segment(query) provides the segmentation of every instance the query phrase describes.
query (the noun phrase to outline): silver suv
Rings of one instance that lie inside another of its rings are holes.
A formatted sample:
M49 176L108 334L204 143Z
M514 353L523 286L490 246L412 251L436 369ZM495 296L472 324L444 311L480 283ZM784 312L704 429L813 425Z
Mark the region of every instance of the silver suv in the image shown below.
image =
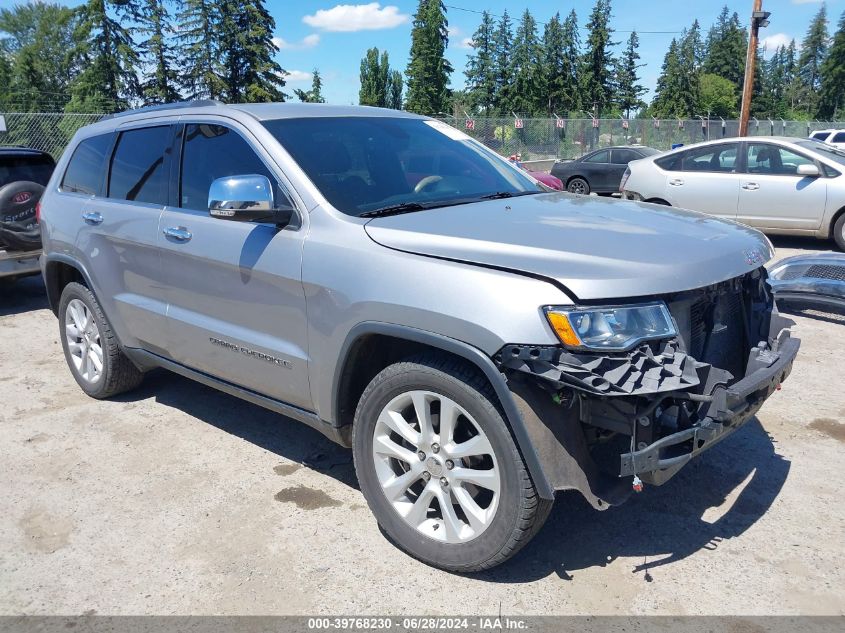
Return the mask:
M386 534L411 555L443 569L469 572L493 567L511 557L540 530L558 490L576 489L599 511L620 503L647 484L661 485L696 455L744 424L789 374L799 343L774 309L763 266L773 251L763 234L732 222L671 208L555 193L456 129L434 120L393 110L289 104L230 105L202 101L128 112L80 130L61 159L42 201L43 271L70 370L85 393L102 399L138 386L145 371L161 366L312 426L353 451L360 488Z

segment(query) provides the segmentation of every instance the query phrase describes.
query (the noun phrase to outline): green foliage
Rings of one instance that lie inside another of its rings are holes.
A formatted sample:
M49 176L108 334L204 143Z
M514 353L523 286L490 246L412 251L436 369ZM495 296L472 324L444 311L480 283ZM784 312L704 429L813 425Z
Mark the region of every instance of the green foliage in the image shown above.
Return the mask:
M312 73L312 85L310 90L306 91L299 89L294 89L294 93L301 102L306 103L325 103L325 99L322 95L322 79L319 70L315 68Z
M639 83L638 69L644 65L638 63L640 56L638 52L639 39L635 30L630 36L625 49L616 67L616 102L625 114L626 118L630 118L630 110L638 110L646 105L641 98L648 90Z
M403 110L403 96L404 80L401 72L397 70L392 70L390 73L387 107L398 110Z
M184 0L182 10L176 15L180 28L175 37L181 68L182 85L188 99L218 99L222 97L226 89L222 65L220 61L220 42L217 36L222 23L219 1L213 0Z
M679 56L679 45L677 40L673 38L664 59L660 74L658 78L655 94L651 107L653 115L660 118L675 117L689 117L689 107L680 91L683 82L682 73L682 68Z
M284 101L285 72L273 57L278 50L272 39L275 28L275 21L267 10L264 0L219 0L221 5L220 50L223 60L224 96L231 103L256 102L273 102Z
M818 117L822 119L832 119L845 108L845 12L839 19L838 27L833 39L827 56L821 67L821 83L820 100L818 110Z
M546 110L547 106L546 100L545 81L541 60L542 51L537 36L536 22L530 12L526 9L521 18L514 40L511 61L512 92L510 104L514 112L530 116Z
M587 23L589 33L586 44L586 51L584 55L581 79L582 99L583 105L600 117L608 111L613 101L613 78L611 72L613 65L613 59L609 49L616 44L610 40L613 32L610 27L611 9L610 0L597 0Z
M748 37L746 30L741 26L739 17L737 13L730 14L727 6L724 6L715 24L709 31L704 48L703 72L718 75L734 83L735 86L741 86L743 81Z
M700 78L700 108L702 112L709 112L711 116L729 118L737 116L737 103L738 97L736 85L728 79L712 73L703 73Z
M472 109L482 112L486 116L490 116L493 110L497 93L496 68L495 24L489 12L483 11L482 20L472 39L473 53L468 56L465 74L467 81L467 91Z
M448 23L446 17L446 7L441 0L420 0L414 19L411 35L410 60L406 71L407 83L407 92L406 107L409 111L425 114L433 114L443 111L449 104L449 76L453 70L451 64L445 57L445 51L448 45Z

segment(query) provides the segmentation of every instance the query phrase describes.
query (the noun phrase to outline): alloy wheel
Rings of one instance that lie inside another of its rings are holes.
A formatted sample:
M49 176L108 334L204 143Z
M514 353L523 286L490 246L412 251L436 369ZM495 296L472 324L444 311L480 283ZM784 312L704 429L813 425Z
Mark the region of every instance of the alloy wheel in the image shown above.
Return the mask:
M390 401L382 410L376 423L372 442L375 471L385 497L403 520L419 532L433 539L449 543L463 543L478 537L493 522L498 506L501 487L501 475L492 446L483 430L467 411L450 398L430 391L415 390L401 394Z
M101 346L100 333L91 310L84 302L78 299L73 299L68 303L65 313L65 334L69 353L74 366L81 378L89 384L95 384L100 380L103 369L103 351Z

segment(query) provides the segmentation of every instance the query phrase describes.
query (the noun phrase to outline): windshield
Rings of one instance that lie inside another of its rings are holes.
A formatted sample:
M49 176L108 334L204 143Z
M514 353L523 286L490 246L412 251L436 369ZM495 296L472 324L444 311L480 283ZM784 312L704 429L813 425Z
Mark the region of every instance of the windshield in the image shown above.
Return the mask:
M263 121L265 126L290 154L330 203L344 213L357 216L399 206L411 210L478 200L487 196L506 197L545 191L534 180L461 132L439 121L383 117L314 117Z
M835 147L809 140L807 141L799 141L795 143L804 148L809 149L819 154L828 159L845 166L845 152Z

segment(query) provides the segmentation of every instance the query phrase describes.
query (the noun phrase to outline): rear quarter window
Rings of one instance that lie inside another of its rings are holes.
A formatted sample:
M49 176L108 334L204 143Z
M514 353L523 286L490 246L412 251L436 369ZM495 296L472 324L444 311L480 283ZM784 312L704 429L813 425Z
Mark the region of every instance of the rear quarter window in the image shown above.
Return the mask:
M74 151L62 180L61 187L62 191L92 195L100 195L102 186L106 156L112 142L112 134L105 134L88 138L81 141Z
M675 154L670 154L664 157L655 160L654 162L662 169L668 171L679 171L682 159L682 153L677 153Z
M27 181L46 186L55 167L55 163L49 155L43 154L35 154L33 155L12 155L0 156L0 187L15 182Z
M837 132L829 142L836 143L845 143L845 132Z

